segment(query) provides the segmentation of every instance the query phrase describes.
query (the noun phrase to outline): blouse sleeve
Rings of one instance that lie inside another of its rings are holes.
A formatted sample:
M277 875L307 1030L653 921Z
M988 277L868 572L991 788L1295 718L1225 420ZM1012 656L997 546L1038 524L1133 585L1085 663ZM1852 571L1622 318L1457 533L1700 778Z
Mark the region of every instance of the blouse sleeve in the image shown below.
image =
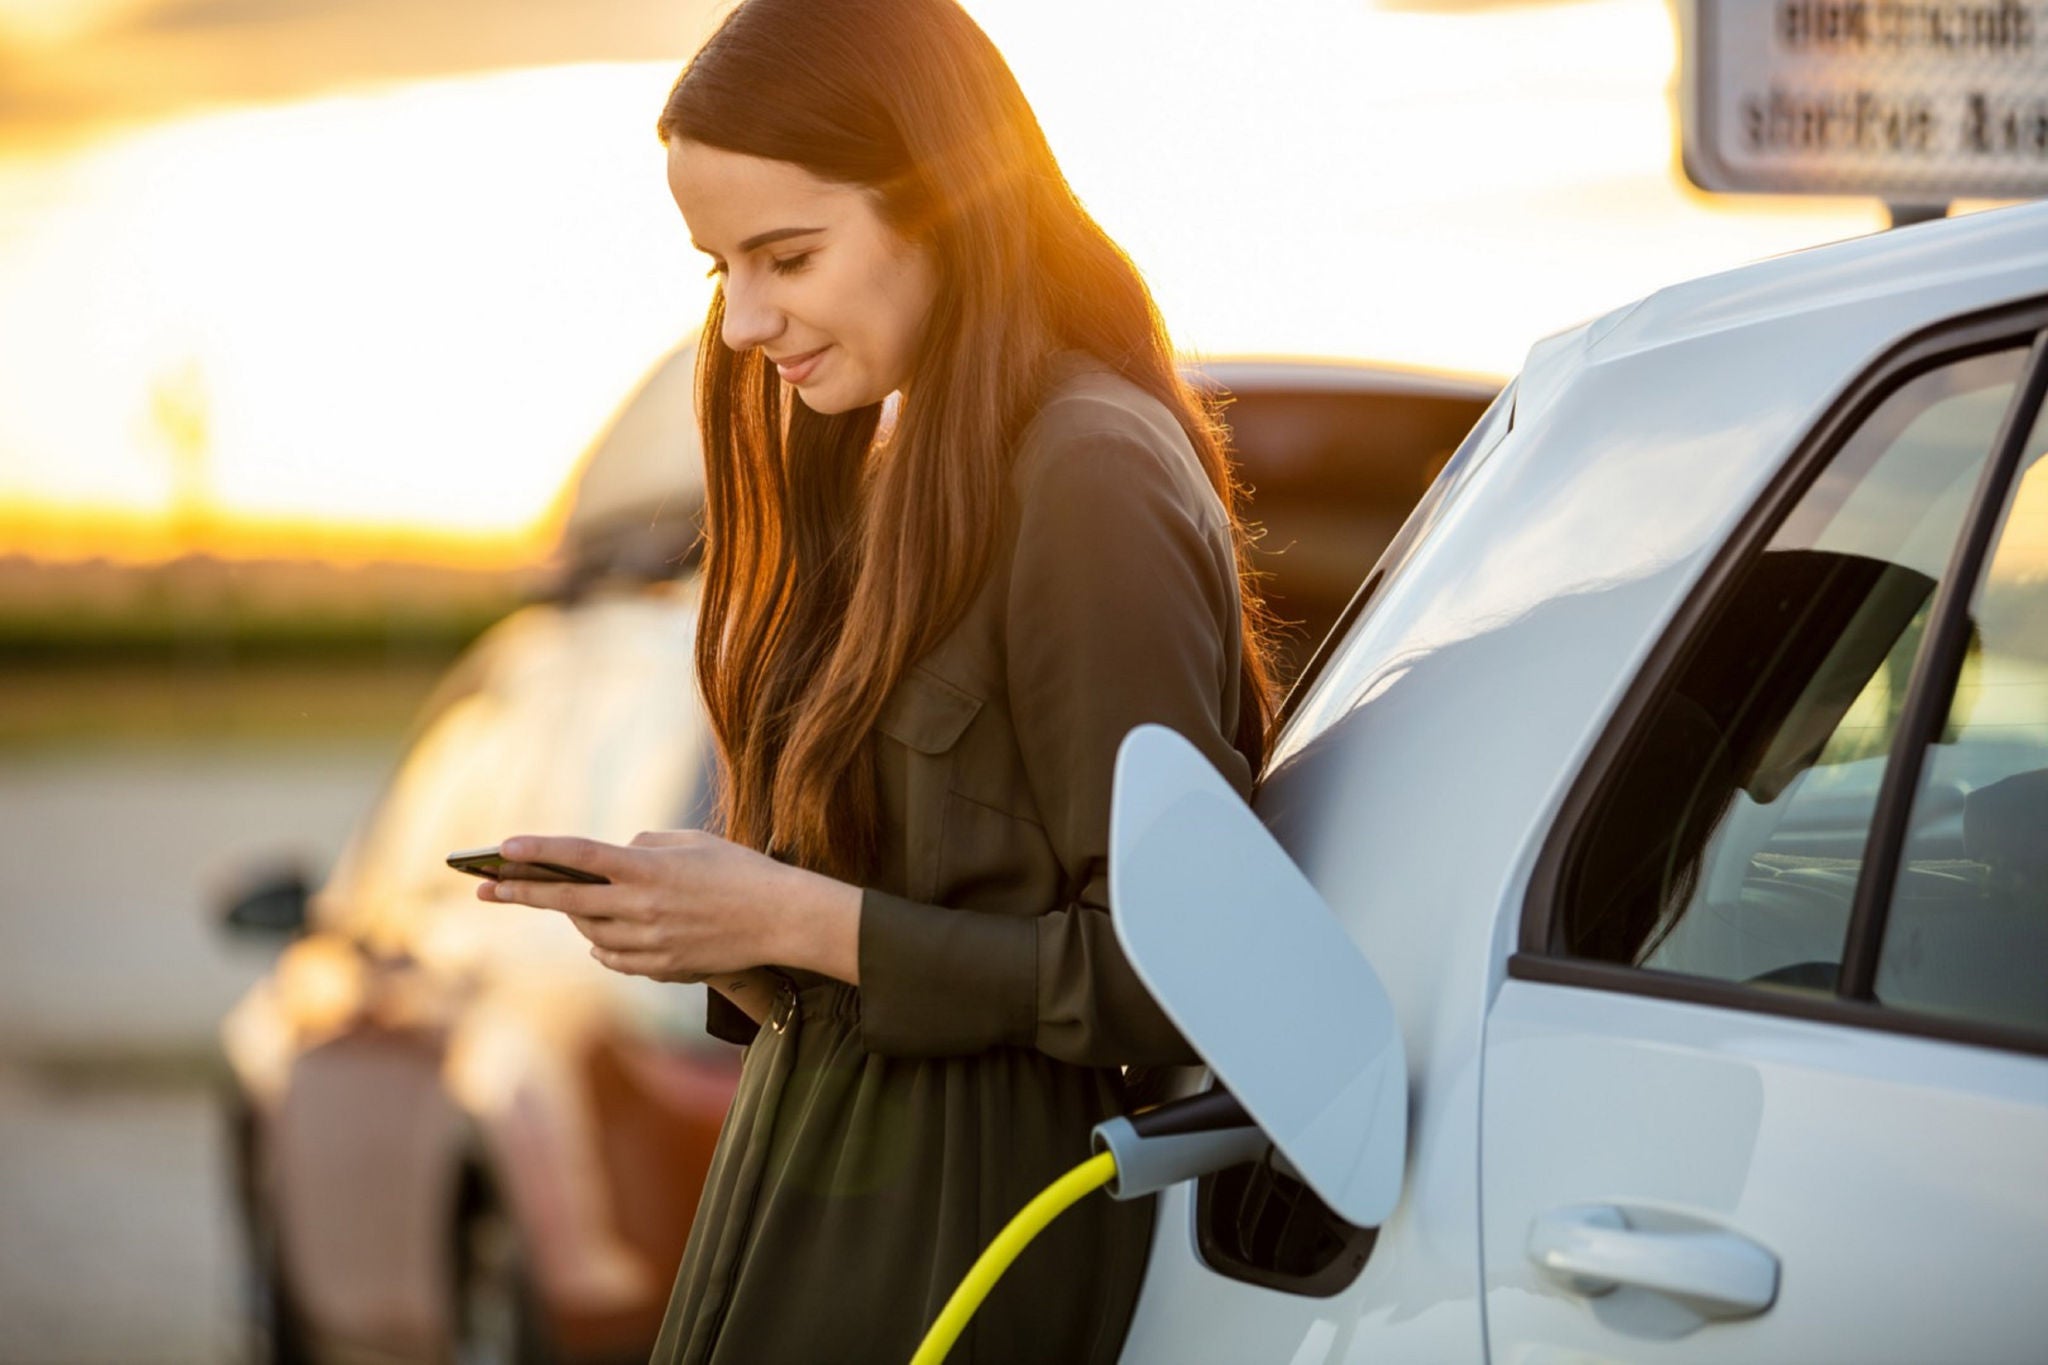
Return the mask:
M751 1044L759 1030L759 1024L743 1010L719 992L706 985L704 989L706 993L706 1032L713 1038L743 1046Z
M926 905L870 889L863 894L859 944L864 1043L877 1054L949 1056L1001 1045L1031 1046L1066 1062L1095 1066L1184 1064L1198 1059L1141 985L1113 935L1108 897L1108 830L1114 760L1124 736L1139 723L1162 723L1191 740L1242 795L1251 791L1250 765L1231 743L1239 697L1239 612L1233 553L1224 509L1188 458L1145 432L1082 430L1052 440L1018 473L1019 524L1005 610L1009 704L1031 791L1066 879L1066 899L1036 918Z

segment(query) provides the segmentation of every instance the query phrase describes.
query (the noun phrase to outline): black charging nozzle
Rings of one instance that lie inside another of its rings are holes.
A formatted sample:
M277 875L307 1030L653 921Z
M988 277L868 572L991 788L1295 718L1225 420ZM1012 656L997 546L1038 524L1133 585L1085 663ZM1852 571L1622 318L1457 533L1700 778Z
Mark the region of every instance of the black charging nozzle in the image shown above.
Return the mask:
M1258 1160L1268 1151L1269 1141L1232 1094L1220 1087L1098 1124L1091 1133L1092 1150L1113 1154L1117 1172L1105 1189L1117 1200L1140 1197L1236 1164Z

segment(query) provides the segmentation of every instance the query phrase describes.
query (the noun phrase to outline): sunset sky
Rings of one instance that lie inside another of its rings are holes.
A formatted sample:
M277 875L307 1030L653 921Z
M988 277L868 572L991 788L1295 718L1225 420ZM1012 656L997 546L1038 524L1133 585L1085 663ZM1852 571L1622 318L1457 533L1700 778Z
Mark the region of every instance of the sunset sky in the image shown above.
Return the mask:
M668 84L721 7L697 3L344 0L0 0L0 552L149 559L198 548L232 554L317 549L501 562L539 553L575 458L639 374L698 320L710 288L668 197L652 123ZM1878 227L1880 210L1862 201L1709 200L1681 187L1672 168L1673 23L1659 0L1591 0L1538 6L1373 6L1349 0L968 0L1017 72L1079 194L1147 272L1179 341L1192 351L1336 354L1508 374L1539 336L1683 277Z

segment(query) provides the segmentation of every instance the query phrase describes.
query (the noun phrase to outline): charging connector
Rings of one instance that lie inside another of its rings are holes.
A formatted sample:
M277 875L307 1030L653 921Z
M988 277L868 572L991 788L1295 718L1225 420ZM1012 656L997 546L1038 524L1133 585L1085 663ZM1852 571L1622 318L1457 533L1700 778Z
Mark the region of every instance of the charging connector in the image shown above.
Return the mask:
M1266 1152L1270 1141L1228 1091L1219 1087L1130 1116L1111 1119L1097 1125L1091 1136L1093 1150L1113 1154L1117 1172L1105 1189L1116 1199L1138 1198L1239 1163L1259 1160Z

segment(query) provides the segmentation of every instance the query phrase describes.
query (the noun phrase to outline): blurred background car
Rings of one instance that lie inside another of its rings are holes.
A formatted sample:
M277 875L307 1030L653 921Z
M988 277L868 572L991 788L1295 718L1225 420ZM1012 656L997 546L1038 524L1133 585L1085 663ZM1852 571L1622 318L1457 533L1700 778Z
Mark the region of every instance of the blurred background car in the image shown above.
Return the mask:
M703 482L690 408L691 347L664 357L585 457L549 593L495 624L453 666L426 703L396 771L317 894L292 875L253 886L226 908L226 924L241 933L293 935L274 967L227 1016L220 1035L234 1075L228 1103L258 1360L367 1359L494 1361L645 1359L737 1073L737 1052L702 1033L703 991L605 971L562 916L474 900L473 883L442 863L449 850L493 843L516 829L576 830L623 842L642 829L699 824L708 805L708 744L694 696L695 545Z
M656 365L584 457L549 593L498 622L452 667L426 704L395 773L316 894L298 870L256 879L225 908L224 923L241 934L292 936L273 969L231 1011L220 1034L233 1073L227 1101L256 1360L575 1362L644 1359L658 1325L737 1072L739 1052L703 1033L704 989L623 976L598 967L567 920L550 912L480 902L443 856L524 830L579 833L625 842L642 829L697 826L709 812L713 763L694 680L697 544L704 480L692 409L693 345L681 345ZM1498 387L1488 381L1335 361L1217 360L1190 376L1224 398L1240 473L1252 490L1269 600L1287 622L1286 676L1330 623Z

